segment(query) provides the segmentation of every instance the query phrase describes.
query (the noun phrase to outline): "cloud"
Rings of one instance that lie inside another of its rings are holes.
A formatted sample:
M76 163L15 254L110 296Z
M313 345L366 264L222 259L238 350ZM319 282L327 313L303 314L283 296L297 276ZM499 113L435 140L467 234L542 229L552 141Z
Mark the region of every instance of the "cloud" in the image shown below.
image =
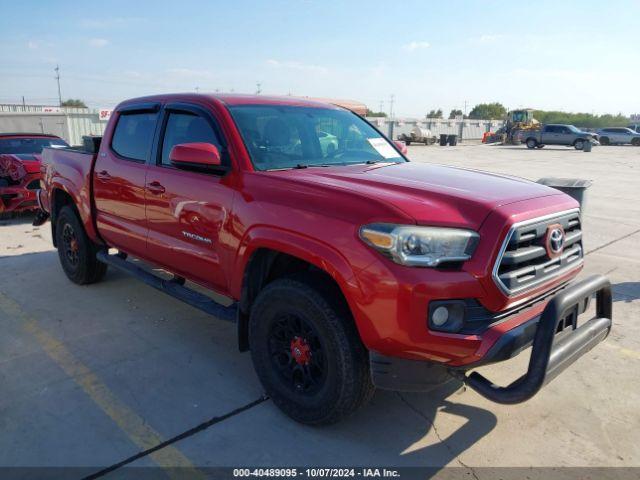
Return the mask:
M430 43L425 41L413 41L409 43L402 46L402 47L405 51L412 52L417 50L430 48Z
M100 48L107 46L110 42L106 39L102 38L93 38L89 40L89 44L91 47Z
M270 66L276 68L282 68L294 70L311 72L320 74L324 74L328 73L328 69L322 66L310 64L306 64L296 61L282 61L273 59L269 59L265 62Z
M34 50L38 49L39 45L36 41L31 40L27 42L27 47L32 50Z

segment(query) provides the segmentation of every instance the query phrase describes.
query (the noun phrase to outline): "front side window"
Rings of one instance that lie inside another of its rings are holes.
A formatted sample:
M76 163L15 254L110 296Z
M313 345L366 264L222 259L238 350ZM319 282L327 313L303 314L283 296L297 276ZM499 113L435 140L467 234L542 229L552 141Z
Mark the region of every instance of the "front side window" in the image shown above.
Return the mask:
M404 162L404 159L391 143L361 118L350 112L336 109L273 105L240 105L229 107L251 157L254 167L258 170L270 170L319 166L336 166L362 163L391 162Z
M69 146L65 141L59 138L51 137L16 137L14 138L0 139L0 154L40 154L44 147L64 148Z
M219 140L213 129L206 119L198 115L187 113L170 113L167 122L162 146L161 161L162 165L172 165L169 158L171 150L175 145L187 143L209 143L215 145L221 152L221 145Z
M119 155L128 159L140 161L146 161L150 155L158 114L146 112L144 113L124 113L120 115L113 135L111 148Z

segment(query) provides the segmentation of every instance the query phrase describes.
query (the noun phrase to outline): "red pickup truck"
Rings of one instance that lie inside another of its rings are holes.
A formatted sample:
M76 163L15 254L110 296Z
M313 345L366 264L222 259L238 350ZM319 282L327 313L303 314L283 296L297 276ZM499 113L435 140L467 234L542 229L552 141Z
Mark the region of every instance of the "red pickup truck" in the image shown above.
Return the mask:
M337 106L289 97L177 94L126 100L115 109L96 153L67 149L45 149L43 160L46 166L37 224L49 218L63 271L76 284L99 282L109 265L128 272L154 287L218 317L236 321L240 350L250 350L259 379L276 405L297 421L312 424L331 423L354 411L370 397L375 387L398 390L429 390L453 378L464 381L483 396L500 403L517 403L532 397L548 381L608 335L612 322L611 290L608 280L600 275L569 284L583 266L582 227L578 202L557 190L525 180L464 169L410 162L400 148L358 115ZM528 371L510 385L498 387L472 368L509 359L531 345L532 349ZM223 296L228 300L217 303L195 284ZM581 320L592 297L596 298L595 314ZM156 274L157 266L168 274Z

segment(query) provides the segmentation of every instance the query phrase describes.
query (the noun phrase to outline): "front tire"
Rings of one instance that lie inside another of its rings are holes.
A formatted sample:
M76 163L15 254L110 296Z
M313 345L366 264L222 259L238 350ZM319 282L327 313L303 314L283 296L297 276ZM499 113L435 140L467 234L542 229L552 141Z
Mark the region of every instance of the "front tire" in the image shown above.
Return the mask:
M633 138L631 142L631 145L634 146L640 146L640 138Z
M609 145L610 143L610 139L607 137L601 137L599 140L600 144L604 146Z
M107 265L98 261L95 257L99 247L88 238L75 210L69 206L64 206L57 215L56 226L56 242L61 265L69 280L80 285L98 282L105 276Z
M577 139L574 143L574 148L577 150L583 150L585 142L585 140L581 139Z
M526 144L527 148L532 149L536 148L538 146L538 142L534 139L532 138L530 138L526 140Z
M361 341L348 309L340 297L325 278L308 274L304 276L293 276L273 281L260 292L251 310L249 325L249 340L253 363L259 378L268 395L283 412L300 423L315 425L334 423L355 411L370 398L374 390L369 371L368 353Z

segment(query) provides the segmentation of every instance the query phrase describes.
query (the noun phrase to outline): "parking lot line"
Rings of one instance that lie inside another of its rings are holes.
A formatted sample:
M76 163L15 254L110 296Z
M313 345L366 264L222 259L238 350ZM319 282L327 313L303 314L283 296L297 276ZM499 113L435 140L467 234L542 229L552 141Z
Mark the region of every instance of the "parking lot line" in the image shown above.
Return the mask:
M606 342L602 344L617 351L626 357L637 359L635 360L640 360L640 352L630 349L619 346L614 344L610 342Z
M2 292L0 292L0 309L8 315L20 320L22 328L36 339L39 344L51 359L70 377L77 383L98 407L113 420L118 427L128 436L131 441L143 450L149 450L163 443L164 439L137 414L114 395L104 383L85 365L76 358L62 343L40 327L35 319L23 310L19 304ZM173 446L167 446L150 454L155 463L166 470L169 477L174 478L206 478L203 474L197 470L186 456Z

